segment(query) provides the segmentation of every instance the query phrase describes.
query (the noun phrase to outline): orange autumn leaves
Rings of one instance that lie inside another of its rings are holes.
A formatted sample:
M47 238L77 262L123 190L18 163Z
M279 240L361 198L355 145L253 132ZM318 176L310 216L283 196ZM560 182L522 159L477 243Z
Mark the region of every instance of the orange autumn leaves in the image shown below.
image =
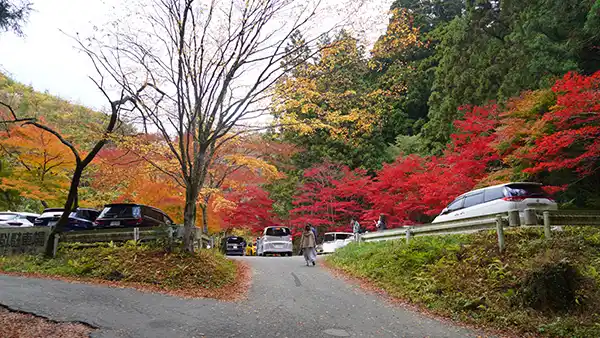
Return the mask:
M133 202L155 206L166 212L178 223L182 223L185 198L184 180L181 176L177 161L171 157L161 140L148 134L132 137L122 137L115 141L114 145L102 151L97 158L97 170L91 184L98 191L105 191L107 195L116 194L116 202ZM259 186L281 176L276 167L269 162L276 160L278 153L285 157L291 148L267 142L257 135L244 138L234 138L217 151L211 164L198 201L198 206L207 204L207 220L209 232L218 231L226 226L222 216L238 206L229 196L232 191L244 191L251 186ZM203 223L202 214L199 207L196 226L201 227ZM95 200L102 200L103 196L98 196Z
M41 131L33 126L24 125L12 127L0 131L0 158L9 169L9 174L4 177L0 177L0 190L15 190L23 197L42 201L50 205L60 205L64 200L69 188L71 171L75 164L75 160L70 150L54 136L47 132Z
M159 137L151 135L121 136L115 135L85 172L79 190L79 206L101 208L104 204L116 202L132 202L150 205L165 210L177 223L182 223L185 194L184 182L181 178L177 161L172 157ZM72 153L55 136L31 126L12 125L0 131L0 190L13 191L24 198L42 202L39 206L62 206L66 197L75 163ZM224 226L222 216L238 206L229 195L234 191L241 192L252 186L259 186L281 176L274 163L290 154L293 148L265 140L258 135L234 138L217 151L198 203L207 204L207 211L209 231L218 231ZM198 211L197 226L203 225L202 214Z

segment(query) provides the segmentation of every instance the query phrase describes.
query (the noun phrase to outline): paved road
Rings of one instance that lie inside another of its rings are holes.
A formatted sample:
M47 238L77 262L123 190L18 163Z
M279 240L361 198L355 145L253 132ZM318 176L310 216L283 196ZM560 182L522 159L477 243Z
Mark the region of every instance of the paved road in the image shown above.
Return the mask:
M157 294L145 293L130 289L124 289L0 275L0 304L60 321L79 321L88 323L99 328L92 337L295 337L476 337L478 333L429 318L396 305L389 304L376 295L372 295L333 276L322 267L306 267L301 257L277 257L241 257L253 266L253 283L247 300L235 303L201 299L192 300Z

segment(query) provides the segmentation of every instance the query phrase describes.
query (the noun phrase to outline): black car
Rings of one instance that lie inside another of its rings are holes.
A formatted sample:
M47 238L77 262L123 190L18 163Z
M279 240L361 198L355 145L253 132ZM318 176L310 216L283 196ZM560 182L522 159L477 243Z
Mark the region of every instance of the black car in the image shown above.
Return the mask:
M114 228L137 227L149 227L169 225L174 224L171 218L164 212L156 208L144 205L136 204L129 204L122 203L118 204L110 204L106 205L94 223L95 228Z
M43 211L43 212L39 217L35 219L34 224L34 226L52 226L56 225L56 224L62 215L65 209L61 208L48 208Z
M79 208L75 211L69 215L69 223L65 229L66 231L87 230L94 228L94 222L100 214L100 211L93 209Z
M246 242L244 238L237 236L230 236L223 239L221 245L221 250L227 255L238 255L242 256L245 254Z

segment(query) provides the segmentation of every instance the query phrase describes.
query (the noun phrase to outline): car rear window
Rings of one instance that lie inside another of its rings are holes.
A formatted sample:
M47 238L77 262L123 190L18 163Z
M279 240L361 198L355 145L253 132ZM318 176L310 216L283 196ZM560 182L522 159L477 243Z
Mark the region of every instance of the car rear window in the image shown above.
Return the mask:
M288 236L290 235L290 231L288 228L282 227L274 227L272 228L267 228L266 233L267 236L277 236L279 237Z
M330 242L334 241L335 237L334 238L334 234L325 234L324 237L324 241L326 242Z
M547 194L543 191L542 186L538 185L528 184L511 184L506 186L506 190L508 195L507 197L547 197Z
M227 239L227 243L236 243L238 244L244 242L244 239L240 237L231 237Z
M101 213L98 218L137 218L141 217L141 209L139 206L123 205L114 205L112 206L105 207Z

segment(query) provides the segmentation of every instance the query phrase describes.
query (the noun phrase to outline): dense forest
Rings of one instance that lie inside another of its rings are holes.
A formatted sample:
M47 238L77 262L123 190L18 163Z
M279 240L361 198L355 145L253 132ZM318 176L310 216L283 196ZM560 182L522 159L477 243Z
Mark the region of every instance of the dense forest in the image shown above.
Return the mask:
M390 9L387 29L369 51L353 33L345 29L320 40L317 51L305 47L303 34L298 31L288 40L288 50L294 51L282 62L288 73L273 86L270 109L274 122L266 131L235 137L216 154L197 204L202 214L196 224L214 232L239 227L256 231L275 222L300 227L307 222L328 229L347 229L351 216L370 224L381 212L389 216L392 226L427 222L456 196L474 188L509 181L535 181L543 183L564 207L600 208L600 114L600 0L543 0L521 1L477 0L396 0ZM111 140L84 174L78 204L95 207L114 201L134 201L158 206L182 222L185 191L176 174L176 164L158 135L142 133L130 124L121 122ZM44 207L63 205L74 161L61 143L31 126L17 127L4 125L0 142L0 209L20 209L38 211ZM85 152L106 116L31 89L0 76L0 97L22 112L32 113L59 129Z

